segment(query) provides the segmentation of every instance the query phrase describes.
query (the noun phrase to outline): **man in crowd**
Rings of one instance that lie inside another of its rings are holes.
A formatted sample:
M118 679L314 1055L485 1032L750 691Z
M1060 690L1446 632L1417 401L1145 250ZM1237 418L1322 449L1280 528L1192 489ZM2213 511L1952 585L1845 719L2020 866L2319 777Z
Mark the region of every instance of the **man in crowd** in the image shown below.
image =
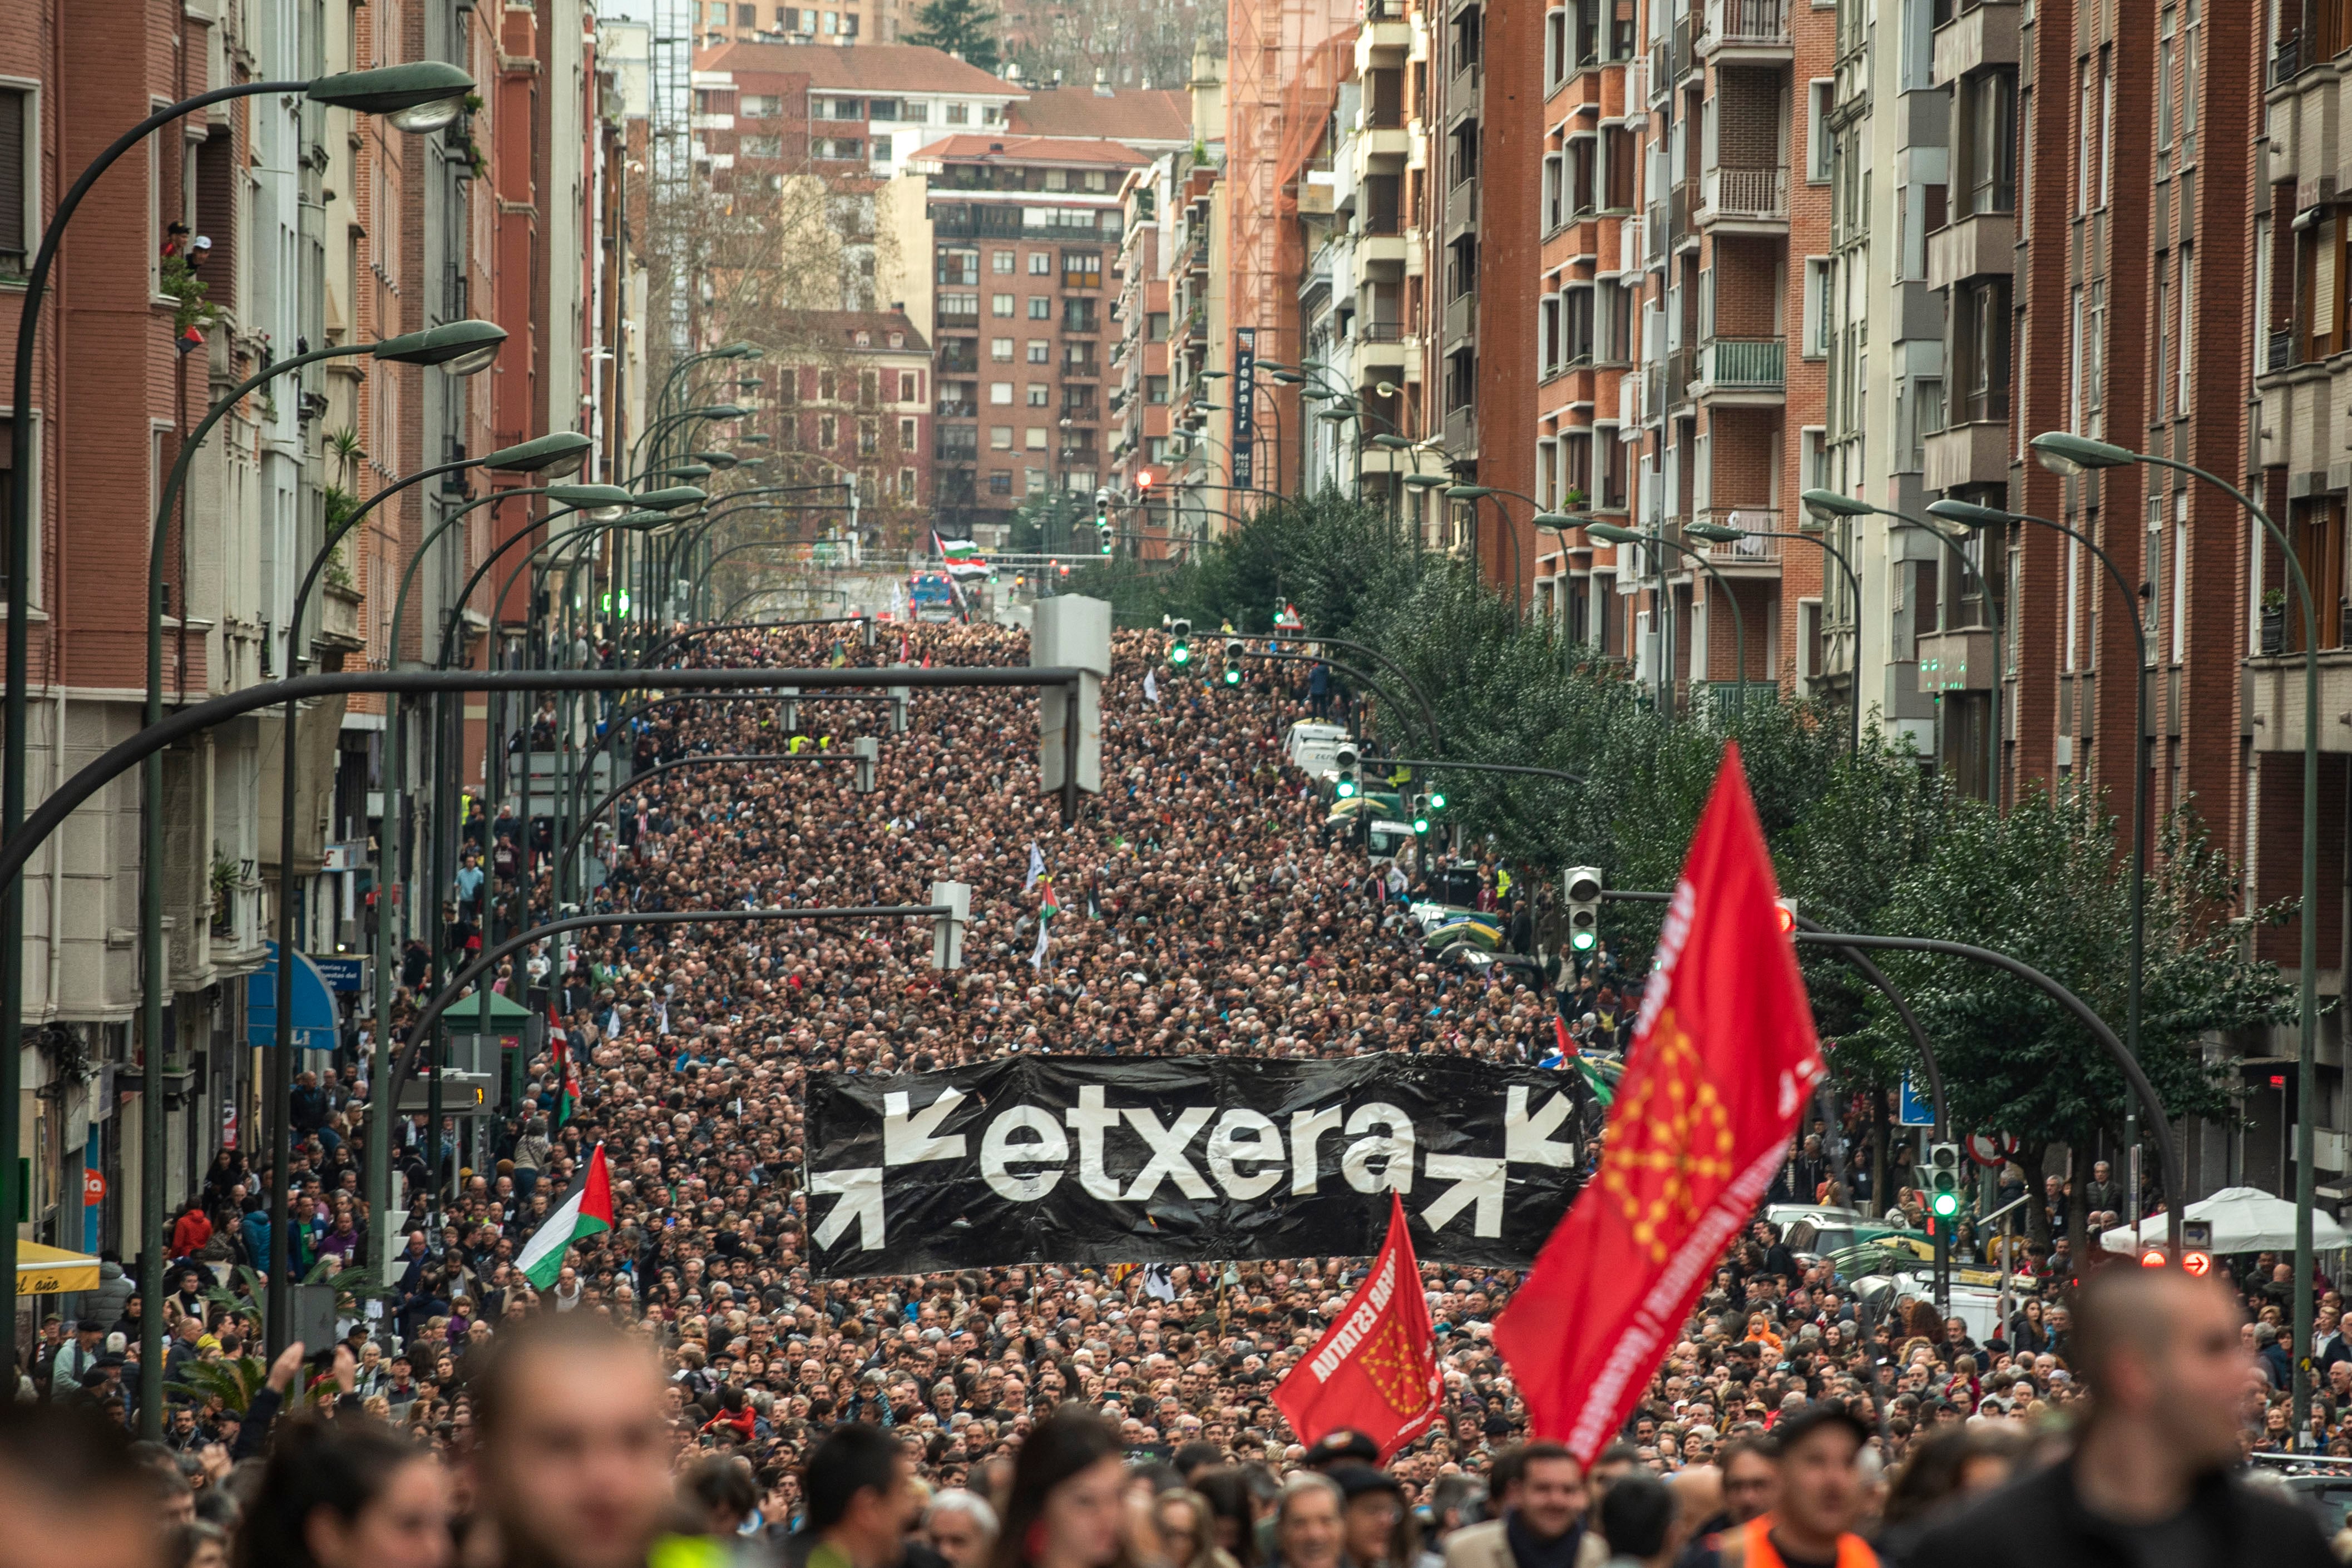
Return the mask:
M1445 1543L1444 1568L1597 1568L1608 1559L1607 1544L1585 1528L1588 1494L1582 1468L1567 1448L1554 1442L1539 1441L1525 1445L1515 1458L1515 1477L1501 1517L1457 1531Z

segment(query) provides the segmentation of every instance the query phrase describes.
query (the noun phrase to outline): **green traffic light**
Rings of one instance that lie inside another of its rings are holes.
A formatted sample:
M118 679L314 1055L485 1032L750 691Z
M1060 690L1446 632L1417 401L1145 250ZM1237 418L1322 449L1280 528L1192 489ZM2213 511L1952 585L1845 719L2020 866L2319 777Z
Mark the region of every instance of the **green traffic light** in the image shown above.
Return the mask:
M1441 791L1432 791L1427 799L1431 811L1441 811L1446 808L1447 797Z
M1415 815L1412 823L1413 831L1418 835L1425 835L1430 830L1430 821L1425 812Z
M1571 934L1571 946L1579 952L1590 951L1595 946L1597 940L1597 933L1589 929L1578 929Z
M1339 798L1343 800L1354 798L1357 792L1357 785L1355 779L1342 779L1337 782L1336 792Z
M1189 664L1191 657L1191 651L1188 644L1180 641L1171 646L1170 653L1171 664L1181 667Z
M1239 685L1242 677L1240 669L1236 666L1227 665L1223 672L1224 684L1231 686Z
M1937 1218L1948 1219L1956 1218L1960 1208L1960 1199L1956 1192L1939 1192L1934 1195L1931 1203L1932 1211Z

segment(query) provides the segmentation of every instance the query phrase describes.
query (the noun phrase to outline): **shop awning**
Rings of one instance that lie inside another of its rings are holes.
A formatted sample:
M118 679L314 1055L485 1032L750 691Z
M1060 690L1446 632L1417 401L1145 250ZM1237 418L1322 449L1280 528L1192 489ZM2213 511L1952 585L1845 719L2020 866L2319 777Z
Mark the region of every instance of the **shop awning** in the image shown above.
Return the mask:
M100 1259L24 1239L17 1241L17 1296L62 1293L95 1290L100 1286Z
M292 1007L292 1044L299 1050L332 1050L338 1042L339 1015L332 993L319 967L299 949L294 953L291 975ZM261 967L247 977L247 1043L251 1048L274 1048L277 1040L278 947L273 940L265 944L268 955Z

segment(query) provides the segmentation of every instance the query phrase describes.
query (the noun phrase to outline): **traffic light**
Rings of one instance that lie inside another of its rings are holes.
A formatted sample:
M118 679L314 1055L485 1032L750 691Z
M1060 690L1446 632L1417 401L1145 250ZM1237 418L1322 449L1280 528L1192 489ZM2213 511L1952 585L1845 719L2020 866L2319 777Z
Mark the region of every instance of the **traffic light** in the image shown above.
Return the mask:
M1605 883L1601 870L1594 867L1571 867L1564 873L1564 889L1570 946L1576 953L1589 953L1597 946L1599 907Z
M1412 825L1416 835L1426 835L1431 830L1433 814L1430 801L1431 798L1426 792L1416 796L1412 803Z
M1359 775L1360 751L1352 742L1342 742L1335 752L1335 795L1342 800L1356 798L1360 789Z
M2168 1247L2160 1243L2148 1243L2142 1246L2138 1252L2138 1264L2144 1269L2160 1270L2168 1267L2170 1261Z
M1241 661L1245 652L1245 644L1240 639L1230 639L1224 644L1224 664L1223 672L1223 684L1228 686L1237 686L1242 682L1242 669Z
M1154 473L1148 468L1138 472L1136 483L1139 496L1147 496L1155 480Z
M1938 1220L1948 1221L1957 1219L1962 1206L1962 1149L1958 1143L1944 1142L1928 1145L1926 1176L1928 1212Z
M1069 565L1066 562L1061 562L1056 565L1057 575L1061 578L1066 578L1069 574Z
M2181 1228L2183 1240L2180 1266L2185 1272L2199 1278L2210 1276L2212 1267L2212 1222L2183 1219Z
M1108 556L1114 553L1115 533L1109 519L1106 517L1100 523L1099 553L1104 556Z
M1784 935L1792 935L1797 928L1798 919L1797 906L1793 900L1786 898L1776 899L1778 930Z
M1189 620L1179 618L1170 623L1171 643L1169 655L1171 664L1180 669L1189 666L1192 655L1189 641L1192 632L1192 624Z
M1442 812L1447 806L1447 797L1442 789L1433 789L1426 797L1431 812Z

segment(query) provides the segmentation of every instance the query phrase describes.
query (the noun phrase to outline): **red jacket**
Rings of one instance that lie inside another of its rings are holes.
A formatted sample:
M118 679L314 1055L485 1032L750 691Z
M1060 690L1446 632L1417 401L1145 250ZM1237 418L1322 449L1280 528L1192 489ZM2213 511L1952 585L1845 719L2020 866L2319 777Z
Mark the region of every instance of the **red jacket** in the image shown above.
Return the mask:
M173 1226L172 1245L173 1256L179 1258L192 1257L200 1252L212 1238L214 1227L199 1209L184 1215Z

